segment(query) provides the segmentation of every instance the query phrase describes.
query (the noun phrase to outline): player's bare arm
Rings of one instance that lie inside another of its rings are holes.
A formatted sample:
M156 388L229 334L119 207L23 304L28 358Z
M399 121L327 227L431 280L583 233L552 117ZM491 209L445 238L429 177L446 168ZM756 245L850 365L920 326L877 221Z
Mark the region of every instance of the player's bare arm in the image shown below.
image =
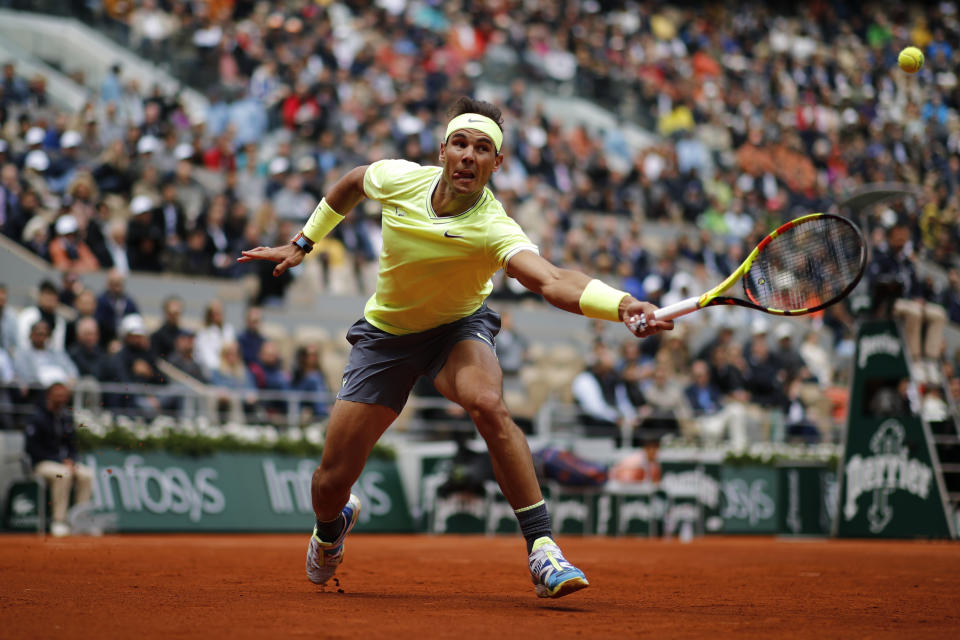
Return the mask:
M348 213L364 198L363 183L368 165L362 165L353 169L340 178L328 191L324 199L312 216L324 215L324 210L332 211L335 216L339 212ZM289 243L274 247L258 247L243 252L237 261L241 263L257 260L265 260L278 263L273 272L274 277L301 263L315 241L319 241L323 237L310 237L309 232L304 232L302 244Z
M552 305L569 312L587 316L582 307L582 302L585 291L593 280L581 272L557 267L532 251L520 251L509 260L506 271L509 276L517 278L526 288L542 296ZM617 311L620 320L626 324L630 318L643 314L651 319L657 307L650 303L639 300L628 294L621 297ZM672 320L654 320L643 329L632 332L639 337L646 337L660 331L673 329L674 325Z

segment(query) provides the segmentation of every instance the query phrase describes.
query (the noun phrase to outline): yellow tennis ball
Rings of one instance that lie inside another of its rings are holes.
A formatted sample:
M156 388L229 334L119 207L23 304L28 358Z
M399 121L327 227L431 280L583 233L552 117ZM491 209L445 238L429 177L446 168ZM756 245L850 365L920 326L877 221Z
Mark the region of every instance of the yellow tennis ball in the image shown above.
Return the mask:
M899 67L904 71L908 73L915 73L921 69L924 63L924 56L921 50L916 47L911 46L905 48L899 53L898 60Z

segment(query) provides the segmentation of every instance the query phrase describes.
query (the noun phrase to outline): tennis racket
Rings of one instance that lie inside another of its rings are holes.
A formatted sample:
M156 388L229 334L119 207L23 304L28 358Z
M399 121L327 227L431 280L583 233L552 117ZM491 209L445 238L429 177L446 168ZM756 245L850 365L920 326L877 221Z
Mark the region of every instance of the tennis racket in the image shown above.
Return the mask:
M867 259L866 244L861 230L849 219L833 214L815 213L797 218L782 225L763 239L732 274L714 288L697 297L692 297L656 310L653 317L659 320L669 320L709 306L735 305L783 316L809 314L842 300L857 285L865 270ZM646 327L648 321L642 314L629 319L628 325L633 332ZM745 299L724 295L742 278Z

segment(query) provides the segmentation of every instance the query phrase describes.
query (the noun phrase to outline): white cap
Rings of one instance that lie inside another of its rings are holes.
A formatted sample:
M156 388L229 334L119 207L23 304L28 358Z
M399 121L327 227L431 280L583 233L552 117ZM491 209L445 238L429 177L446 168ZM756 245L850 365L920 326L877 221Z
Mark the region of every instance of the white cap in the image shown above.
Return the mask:
M769 331L769 324L767 320L761 317L756 317L753 321L751 325L751 331L752 335L758 335L767 334Z
M67 130L62 135L60 139L60 146L64 149L75 148L81 143L82 137L80 133L72 130Z
M133 198L130 205L131 214L136 215L150 211L154 206L152 199L146 195L140 195Z
M44 141L46 134L43 128L39 127L32 127L25 133L25 143L30 146L40 144Z
M173 155L178 160L184 160L192 158L194 155L194 149L192 145L188 143L180 143L174 148Z
M145 135L140 138L137 144L137 152L140 154L153 153L159 150L161 147L160 141L155 137L151 135Z
M288 171L290 167L290 164L288 159L284 157L276 157L271 160L268 165L268 171L270 175L276 175L284 173Z
M663 280L658 274L651 274L644 278L642 285L645 293L648 294L655 292L661 291L663 287Z
M685 272L678 272L673 276L671 283L671 289L674 291L679 291L684 288L692 289L695 283L693 277L689 274Z
M40 150L32 150L26 156L24 162L24 167L40 172L46 171L49 167L49 159L46 154L46 153Z
M77 232L78 228L78 223L74 215L67 214L58 218L55 224L55 230L58 235L66 235Z
M122 319L119 332L122 338L128 335L147 335L147 331L145 323L141 315L137 314L129 314Z
M782 322L778 324L774 332L775 337L779 340L786 338L792 337L793 333L793 328L790 323L786 322Z

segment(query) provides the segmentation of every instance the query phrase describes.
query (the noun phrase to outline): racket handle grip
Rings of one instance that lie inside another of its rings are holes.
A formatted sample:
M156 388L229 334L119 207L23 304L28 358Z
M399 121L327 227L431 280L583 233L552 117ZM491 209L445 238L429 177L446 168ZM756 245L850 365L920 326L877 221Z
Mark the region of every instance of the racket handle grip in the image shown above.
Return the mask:
M699 297L691 297L678 302L656 310L653 315L654 320L671 320L677 317L691 313L699 309ZM647 319L643 313L630 318L628 321L628 327L634 332L645 329L648 323Z

